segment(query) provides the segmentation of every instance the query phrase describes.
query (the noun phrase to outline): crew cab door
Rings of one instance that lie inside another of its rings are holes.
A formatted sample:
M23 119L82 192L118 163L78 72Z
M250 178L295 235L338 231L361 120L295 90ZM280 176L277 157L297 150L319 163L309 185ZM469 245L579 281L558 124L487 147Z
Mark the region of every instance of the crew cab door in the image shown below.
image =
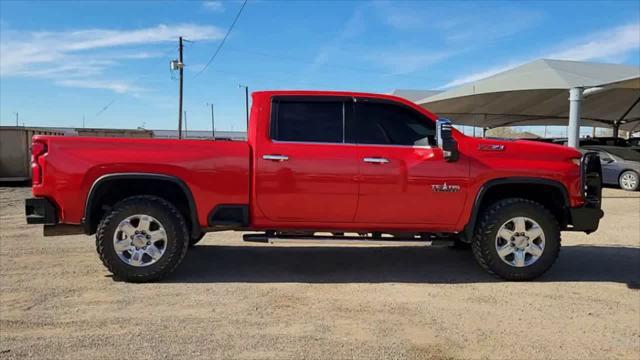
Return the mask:
M356 142L360 182L358 207L355 220L359 222L397 224L455 224L462 212L467 194L468 176L468 161L463 157L456 162L445 162L442 150L436 146L435 133L435 122L416 110L402 104L380 99L356 99L354 106L355 115L347 124L347 141Z
M320 223L353 221L358 197L356 145L345 145L344 138L345 108L350 106L351 98L318 96L278 96L272 98L268 141L264 141L255 149L256 173L255 190L258 207L266 217L272 221L287 222L311 222Z

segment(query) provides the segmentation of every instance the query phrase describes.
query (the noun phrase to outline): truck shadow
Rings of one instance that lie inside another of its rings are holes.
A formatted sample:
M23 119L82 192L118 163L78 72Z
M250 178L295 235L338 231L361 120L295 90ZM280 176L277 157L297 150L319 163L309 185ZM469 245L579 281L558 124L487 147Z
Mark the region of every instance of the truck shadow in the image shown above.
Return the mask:
M306 283L424 283L445 284L495 282L499 280L485 273L476 263L471 252L445 248L299 247L261 246L222 246L200 245L190 250L176 273L164 281L171 283L204 283L227 282L266 283L293 282ZM633 289L640 289L640 247L582 246L564 246L559 258L551 270L538 280L544 282L608 282L623 283Z

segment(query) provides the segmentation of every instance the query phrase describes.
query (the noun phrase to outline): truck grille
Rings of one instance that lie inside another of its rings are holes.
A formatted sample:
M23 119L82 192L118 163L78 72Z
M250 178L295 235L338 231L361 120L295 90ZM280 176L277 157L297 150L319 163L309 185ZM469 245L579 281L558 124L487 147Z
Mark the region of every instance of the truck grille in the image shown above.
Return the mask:
M581 163L581 172L582 186L585 202L585 207L596 208L601 208L602 184L602 170L599 155L594 152L588 152L583 155Z

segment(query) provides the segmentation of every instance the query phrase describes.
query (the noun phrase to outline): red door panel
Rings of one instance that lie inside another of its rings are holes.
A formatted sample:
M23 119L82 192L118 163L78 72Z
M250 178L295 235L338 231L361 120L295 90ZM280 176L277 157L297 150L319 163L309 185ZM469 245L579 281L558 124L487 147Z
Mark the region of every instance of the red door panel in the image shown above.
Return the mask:
M257 204L266 217L273 221L338 222L350 222L354 219L358 196L356 146L341 144L321 144L267 141L261 145L255 158L256 164L256 188ZM271 156L285 156L286 160L279 161Z
M358 154L360 179L359 202L356 217L356 222L372 222L402 224L452 224L456 223L463 209L467 194L468 176L468 168L466 159L462 158L452 163L445 162L440 148L378 145L358 145ZM432 185L445 185L459 187L458 191L435 191Z

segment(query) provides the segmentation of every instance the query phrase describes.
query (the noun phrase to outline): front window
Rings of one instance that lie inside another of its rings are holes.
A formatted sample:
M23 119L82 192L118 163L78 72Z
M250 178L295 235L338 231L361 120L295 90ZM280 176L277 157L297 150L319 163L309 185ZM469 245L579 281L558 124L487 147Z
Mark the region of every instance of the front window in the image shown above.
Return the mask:
M435 123L416 111L402 105L388 102L364 101L356 101L355 106L355 117L347 124L347 141L362 144L398 145L411 146L424 146L435 145Z

